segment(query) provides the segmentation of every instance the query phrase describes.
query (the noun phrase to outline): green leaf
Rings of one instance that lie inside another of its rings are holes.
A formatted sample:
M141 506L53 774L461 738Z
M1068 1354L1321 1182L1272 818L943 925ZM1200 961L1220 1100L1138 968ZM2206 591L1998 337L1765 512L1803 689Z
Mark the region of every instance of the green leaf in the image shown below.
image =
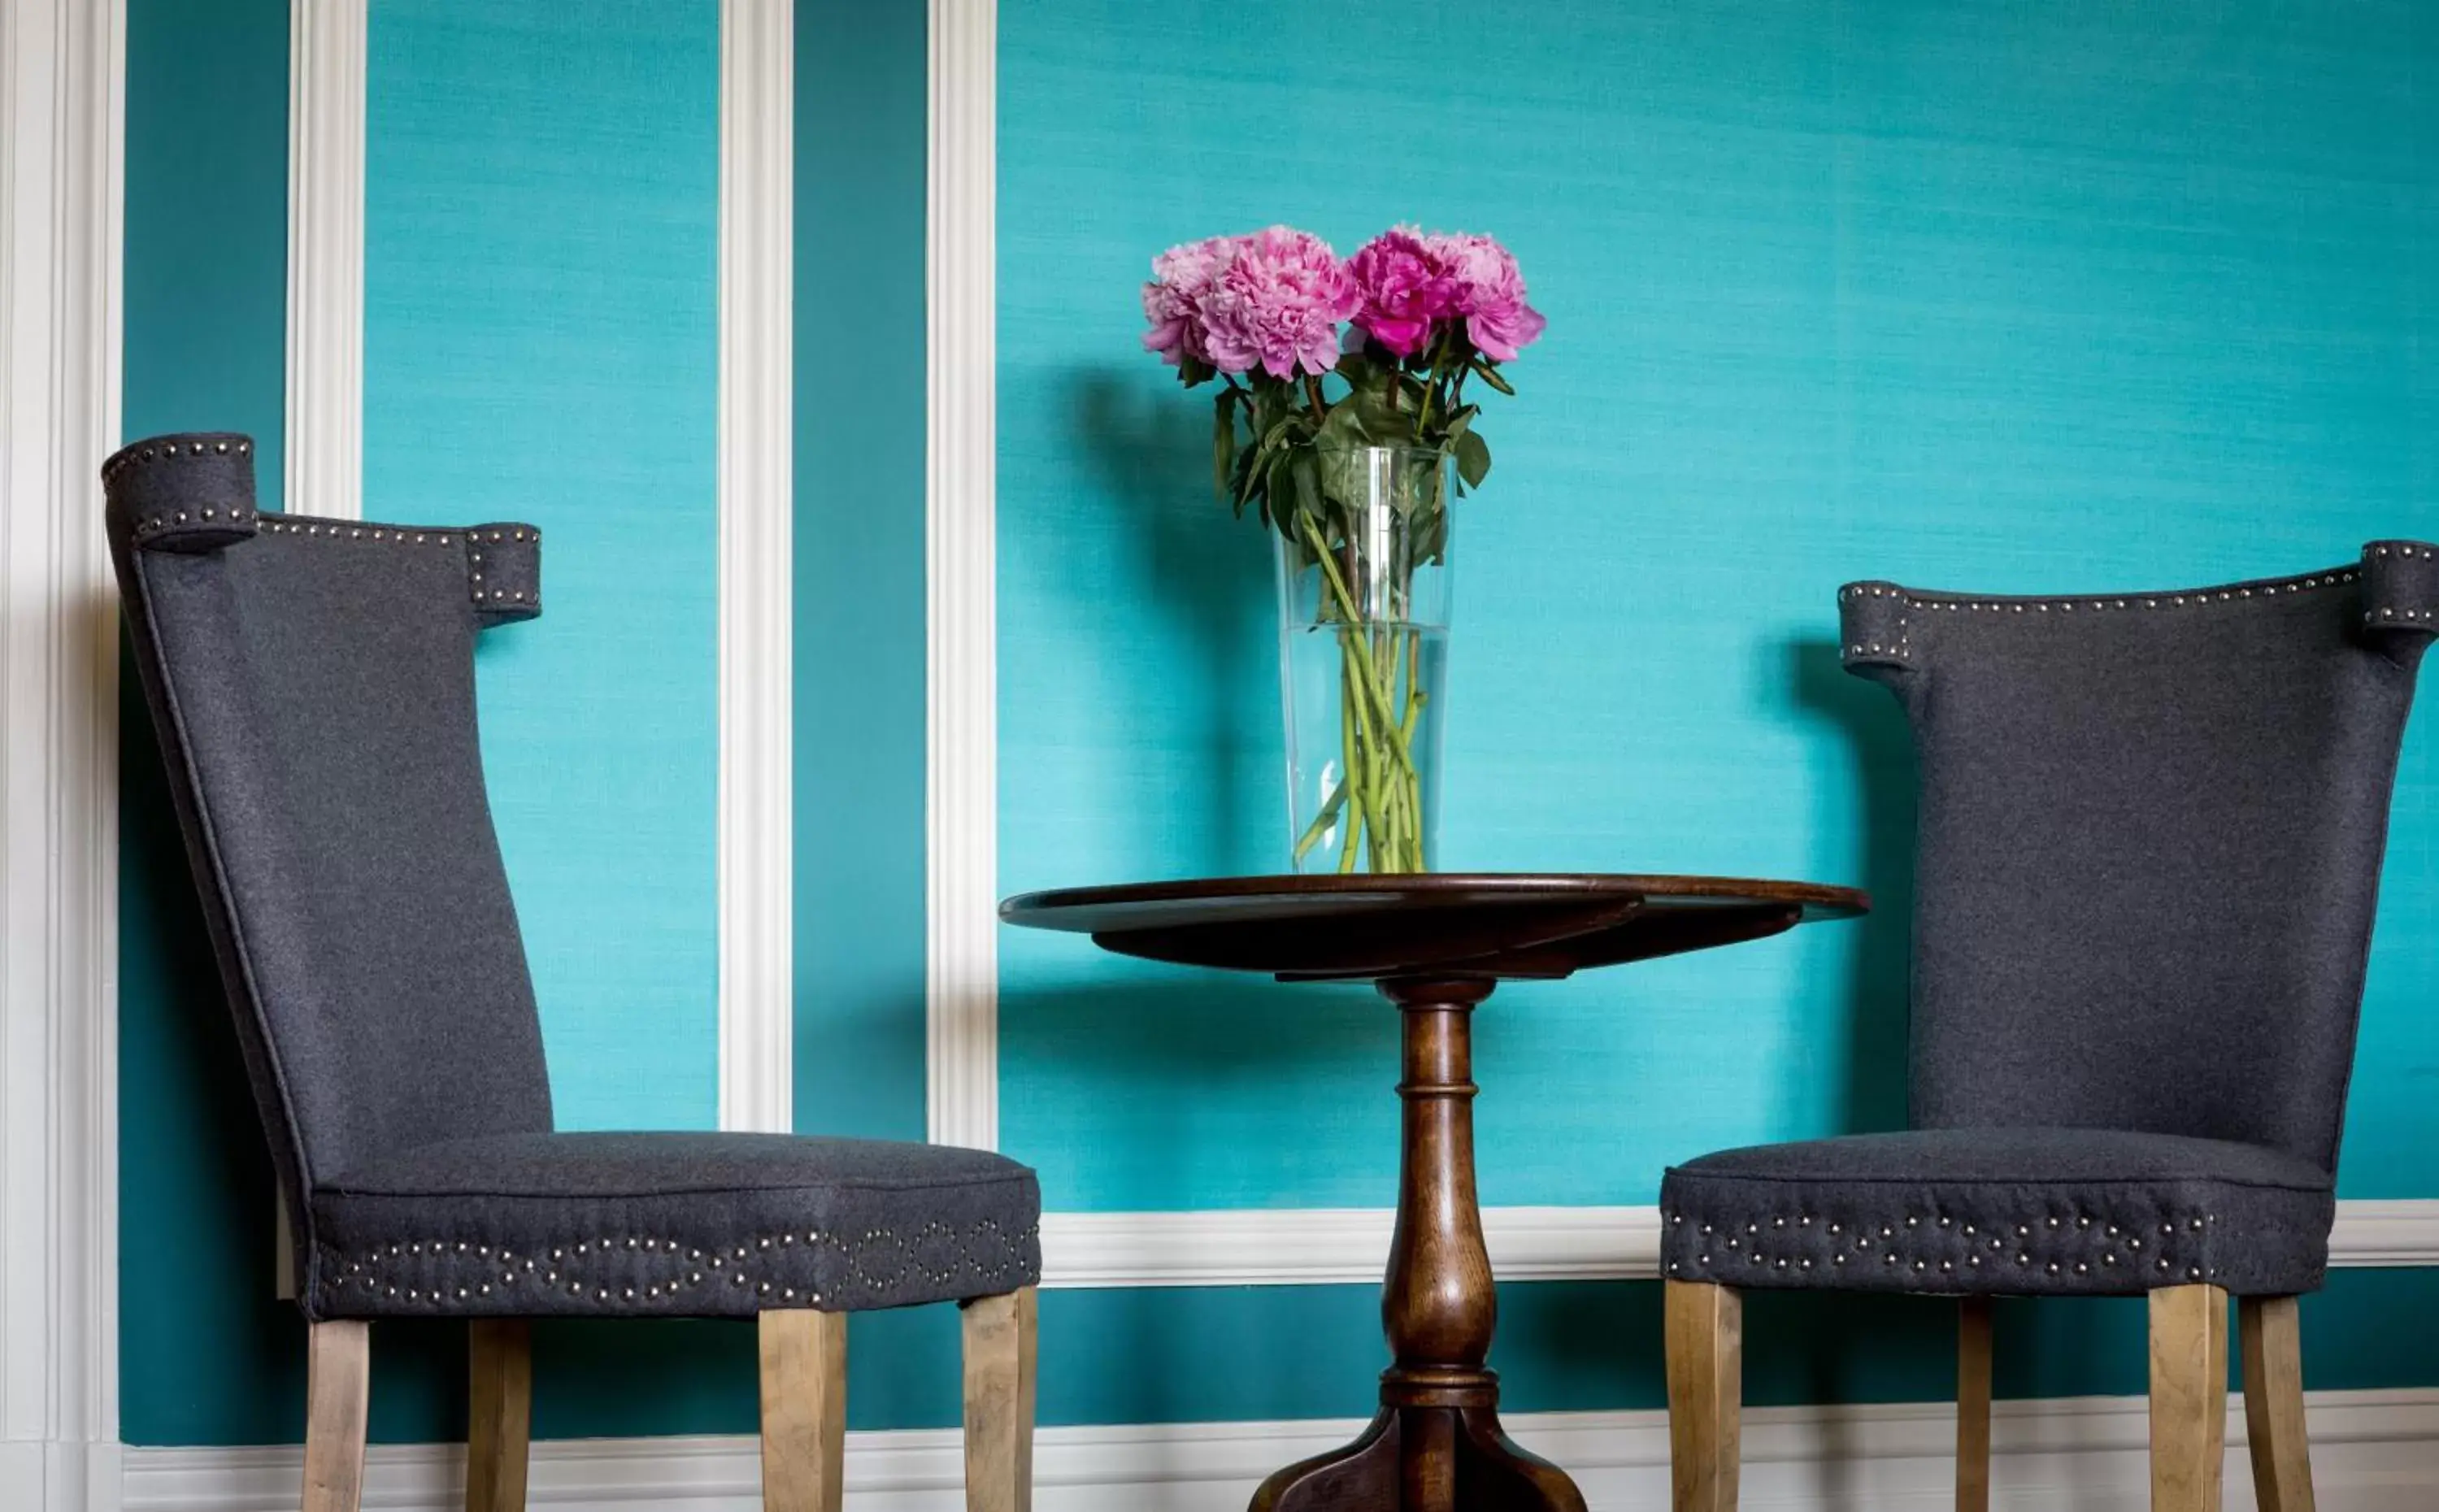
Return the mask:
M1264 475L1267 499L1273 518L1285 529L1299 512L1292 471L1291 454L1282 452L1270 465Z
M1301 513L1318 520L1321 514L1322 501L1315 458L1310 452L1302 452L1293 455L1291 465L1293 477L1297 506Z
M1459 476L1469 489L1478 489L1491 468L1491 458L1488 447L1479 434L1469 430L1453 437L1453 452Z
M1362 402L1360 396L1351 396L1331 409L1315 435L1315 444L1320 447L1334 449L1350 449L1371 444L1362 418Z
M1343 407L1352 410L1362 436L1362 444L1391 446L1412 445L1415 441L1415 416L1411 407L1400 409L1390 408L1385 391L1378 393L1366 392L1352 396Z
M1516 390L1497 372L1495 365L1477 357L1470 362L1471 369L1503 395L1514 396Z
M1217 394L1214 410L1213 456L1213 479L1216 495L1227 498L1236 451L1236 430L1234 418L1234 405L1239 391L1233 388L1223 388Z

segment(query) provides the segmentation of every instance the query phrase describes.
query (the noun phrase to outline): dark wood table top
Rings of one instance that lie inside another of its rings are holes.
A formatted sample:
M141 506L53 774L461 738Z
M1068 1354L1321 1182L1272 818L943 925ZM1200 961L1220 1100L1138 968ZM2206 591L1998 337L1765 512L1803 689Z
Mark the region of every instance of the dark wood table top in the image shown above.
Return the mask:
M1112 952L1180 964L1270 972L1290 980L1366 979L1425 975L1538 978L1762 937L1807 921L1857 916L1869 909L1869 897L1860 890L1804 882L1705 877L1602 874L1429 874L1223 878L1056 890L1020 895L1002 903L1001 916L1010 924L1086 934Z

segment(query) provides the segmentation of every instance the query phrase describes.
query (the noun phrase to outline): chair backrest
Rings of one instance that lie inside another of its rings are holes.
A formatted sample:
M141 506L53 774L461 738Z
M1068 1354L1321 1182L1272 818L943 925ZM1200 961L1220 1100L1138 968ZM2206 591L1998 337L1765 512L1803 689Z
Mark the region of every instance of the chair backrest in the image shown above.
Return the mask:
M1914 732L1920 777L1910 1087L1915 1127L2064 1126L2175 1133L2268 1146L2335 1168L2396 766L2418 660L2439 624L2439 549L2395 540L2367 545L2359 564L2291 578L2197 590L2050 598L1983 597L1864 581L1841 590L1843 657L1849 670L1886 683L1901 697Z
M250 440L236 435L186 435L136 442L104 465L108 532L134 648L265 1128L300 1225L311 1191L371 1158L449 1137L550 1130L552 1115L536 1003L487 798L478 746L472 653L480 627L538 613L538 535L524 525L415 527L257 513Z

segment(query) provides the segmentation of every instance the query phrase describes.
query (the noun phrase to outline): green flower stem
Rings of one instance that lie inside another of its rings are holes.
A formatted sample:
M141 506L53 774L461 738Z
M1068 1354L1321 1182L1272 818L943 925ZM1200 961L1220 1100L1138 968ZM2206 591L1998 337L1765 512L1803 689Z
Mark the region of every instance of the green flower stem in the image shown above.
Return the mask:
M1348 785L1343 778L1333 789L1317 816L1297 840L1292 852L1292 861L1299 864L1334 823L1344 805L1348 794Z
M1401 741L1409 751L1429 697L1421 684L1419 655L1421 637L1419 631L1409 630L1406 633L1407 691L1406 709L1400 728ZM1427 858L1423 851L1422 798L1418 773L1410 768L1405 778L1407 800L1415 820L1412 861L1414 871L1427 870Z
M1356 702L1343 695L1341 705L1343 774L1340 788L1354 800L1348 805L1347 830L1341 843L1338 869L1341 874L1353 872L1357 853L1357 843L1363 827L1362 800L1357 787L1358 774L1356 759L1355 718Z
M1350 631L1369 623L1357 612L1350 594L1325 542L1309 515L1300 519L1339 607L1342 625ZM1361 635L1342 634L1343 646L1356 658L1371 715L1387 727L1396 727L1397 718L1389 705L1388 696L1380 690L1374 659ZM1404 771L1413 772L1411 757L1401 744L1392 744L1391 753Z
M1380 761L1380 733L1371 710L1371 701L1356 685L1363 675L1356 658L1346 654L1346 649L1362 644L1359 630L1342 626L1342 707L1352 708L1355 740L1351 775L1356 785L1356 795L1366 822L1368 853L1373 871L1380 871L1388 829Z
M1425 866L1420 774L1412 758L1412 746L1429 700L1421 682L1420 631L1396 629L1362 616L1315 519L1304 514L1298 521L1327 588L1327 607L1338 623L1341 656L1341 777L1323 809L1296 844L1299 862L1337 820L1346 826L1337 859L1340 873L1355 872L1360 856L1374 873L1420 872Z

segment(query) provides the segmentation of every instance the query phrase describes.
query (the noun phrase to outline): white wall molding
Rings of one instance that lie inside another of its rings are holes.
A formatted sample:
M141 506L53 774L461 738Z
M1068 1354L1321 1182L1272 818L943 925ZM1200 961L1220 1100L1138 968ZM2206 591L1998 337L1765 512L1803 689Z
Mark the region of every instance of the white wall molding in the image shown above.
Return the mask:
M2331 1236L2331 1264L2342 1268L2378 1268L2439 1266L2439 1199L2341 1200Z
M288 287L283 507L291 511L350 519L363 515L365 236L368 0L291 0Z
M116 1187L117 605L102 530L98 467L118 437L124 13L121 0L0 0L0 1505L16 1512L108 1512L117 1494Z
M793 0L722 0L721 14L718 470L719 646L718 904L719 925L719 1122L721 1129L786 1132L792 1129L793 916L792 572Z
M1037 1442L1037 1504L1046 1512L1240 1512L1258 1479L1283 1463L1343 1444L1361 1425L1350 1420L1044 1429ZM1744 1419L1743 1506L1771 1512L1926 1512L1952 1505L1952 1407L1932 1404L1750 1410ZM1992 1432L1994 1500L2013 1512L2134 1512L2147 1506L2147 1408L2141 1397L1998 1403ZM629 1512L643 1505L678 1512L746 1512L758 1508L759 1463L751 1438L546 1441L536 1445L527 1504L565 1512ZM2307 1406L2319 1504L2326 1512L2405 1512L2439 1504L2439 1391L2312 1394ZM1668 1505L1667 1432L1663 1413L1520 1414L1506 1424L1521 1443L1569 1468L1599 1512ZM300 1470L298 1450L130 1450L125 1485L129 1512L293 1512ZM963 1507L959 1438L950 1430L849 1434L846 1480L849 1504L865 1512L950 1512ZM385 1512L454 1512L462 1481L462 1452L452 1446L375 1447L364 1505ZM2226 1480L2228 1512L2252 1509L2243 1411L2231 1403Z
M1386 1208L1050 1214L1043 1218L1044 1286L1082 1288L1379 1283L1383 1273L1396 1213ZM1659 1274L1660 1223L1656 1206L1495 1207L1484 1210L1486 1236L1494 1270L1502 1281L1655 1279ZM2346 1268L2439 1265L2439 1200L2341 1201L2331 1242L2333 1266Z
M926 255L927 329L927 1125L934 1142L988 1148L997 1146L997 742L995 655L995 280L996 0L930 0Z

